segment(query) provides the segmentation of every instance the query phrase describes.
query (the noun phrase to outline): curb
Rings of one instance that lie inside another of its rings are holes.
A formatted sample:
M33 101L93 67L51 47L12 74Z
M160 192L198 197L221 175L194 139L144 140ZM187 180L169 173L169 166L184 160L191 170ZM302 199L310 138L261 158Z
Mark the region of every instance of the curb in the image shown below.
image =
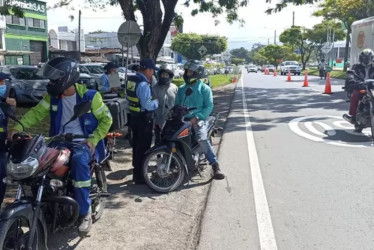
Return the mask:
M196 249L200 241L201 230L202 222L203 217L206 210L207 205L207 201L211 192L212 182L210 182L204 199L202 202L203 205L199 211L196 219L196 223L194 227L192 228L191 232L191 236L187 242L187 248L185 249ZM239 79L235 84L230 102L230 106L228 110L228 114L226 120L223 125L223 130L221 138L219 140L217 152L216 153L218 157L220 155L219 154L223 137L223 133L224 133L226 128L227 122L229 115L231 112L232 103L235 95L235 93Z

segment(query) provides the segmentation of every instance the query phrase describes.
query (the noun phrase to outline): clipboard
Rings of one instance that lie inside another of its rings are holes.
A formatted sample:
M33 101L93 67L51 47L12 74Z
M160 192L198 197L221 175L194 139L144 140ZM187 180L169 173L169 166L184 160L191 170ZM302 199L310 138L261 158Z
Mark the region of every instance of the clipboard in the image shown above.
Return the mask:
M121 87L121 84L118 72L113 72L115 73L108 74L108 77L111 89L112 88L116 88Z

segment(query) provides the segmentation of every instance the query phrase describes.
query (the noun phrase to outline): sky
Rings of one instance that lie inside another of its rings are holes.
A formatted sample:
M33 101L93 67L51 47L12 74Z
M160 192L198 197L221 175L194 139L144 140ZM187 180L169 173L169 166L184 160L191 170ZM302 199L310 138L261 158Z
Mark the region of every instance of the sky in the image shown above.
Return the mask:
M302 26L309 28L323 20L321 18L313 17L312 13L317 9L316 5L295 6L291 5L279 13L269 15L265 14L265 10L272 4L267 4L265 0L251 0L249 6L239 9L239 16L245 20L245 25L241 28L238 22L231 25L226 22L224 16L219 17L220 25L214 26L215 21L209 13L199 14L193 18L190 14L191 8L187 8L182 4L186 1L180 0L177 4L176 13L183 13L184 21L183 31L186 33L191 32L202 34L207 34L227 36L229 44L229 49L245 47L249 50L253 43L260 42L265 44L274 42L274 34L276 31L277 37L277 42L279 42L278 37L281 32L292 25L292 12L295 11L295 25ZM61 26L67 26L72 29L78 28L78 10L82 9L82 27L85 33L100 30L111 32L112 31L117 31L119 26L125 21L119 6L110 6L104 10L93 11L85 2L85 0L74 0L73 10L62 8L48 11L49 29ZM48 4L52 4L58 0L48 0ZM71 22L70 15L74 15L75 19Z

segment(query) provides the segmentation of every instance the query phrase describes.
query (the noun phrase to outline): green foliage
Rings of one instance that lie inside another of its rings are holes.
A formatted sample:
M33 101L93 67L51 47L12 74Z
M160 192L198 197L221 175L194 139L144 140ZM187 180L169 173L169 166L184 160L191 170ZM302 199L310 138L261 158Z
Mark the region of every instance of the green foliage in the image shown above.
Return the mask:
M250 51L247 50L243 47L240 48L231 50L230 53L233 57L243 59L246 61L244 62L250 62Z
M259 52L256 52L253 54L252 61L255 63L259 65L262 65L268 63L268 59L263 55Z
M270 14L276 12L278 12L287 7L289 4L296 5L312 4L319 1L320 0L280 0L275 6L267 9L266 13ZM270 3L273 1L269 0L266 0L266 2Z
M231 60L232 64L239 65L241 65L245 63L246 61L246 60L242 58L232 57Z
M201 56L198 51L203 44L207 50L206 55L219 54L223 52L227 49L227 38L219 36L205 35L201 35L193 33L179 33L172 41L171 49L178 52L184 56L189 59L201 59Z
M313 40L309 39L314 35L314 30L312 29L307 29L302 27L296 26L290 27L292 28L287 29L283 32L281 34L279 38L280 41L293 49L297 49L298 50L300 54L300 58L303 65L303 69L305 69L306 65L307 61L308 62L312 52L314 51L316 44Z
M285 56L286 52L284 48L282 46L278 45L268 45L260 50L259 53L263 55L267 60L267 61L273 65L277 65L279 64L278 60L282 60Z

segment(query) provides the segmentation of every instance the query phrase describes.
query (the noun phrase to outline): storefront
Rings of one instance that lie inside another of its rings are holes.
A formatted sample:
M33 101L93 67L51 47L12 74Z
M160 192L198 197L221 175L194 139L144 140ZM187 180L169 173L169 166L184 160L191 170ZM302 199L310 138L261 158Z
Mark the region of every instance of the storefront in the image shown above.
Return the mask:
M24 17L20 18L12 15L6 17L5 43L6 51L4 56L6 65L37 65L42 62L46 62L48 57L48 40L47 15L46 2L29 0L16 0L11 3L24 9Z

